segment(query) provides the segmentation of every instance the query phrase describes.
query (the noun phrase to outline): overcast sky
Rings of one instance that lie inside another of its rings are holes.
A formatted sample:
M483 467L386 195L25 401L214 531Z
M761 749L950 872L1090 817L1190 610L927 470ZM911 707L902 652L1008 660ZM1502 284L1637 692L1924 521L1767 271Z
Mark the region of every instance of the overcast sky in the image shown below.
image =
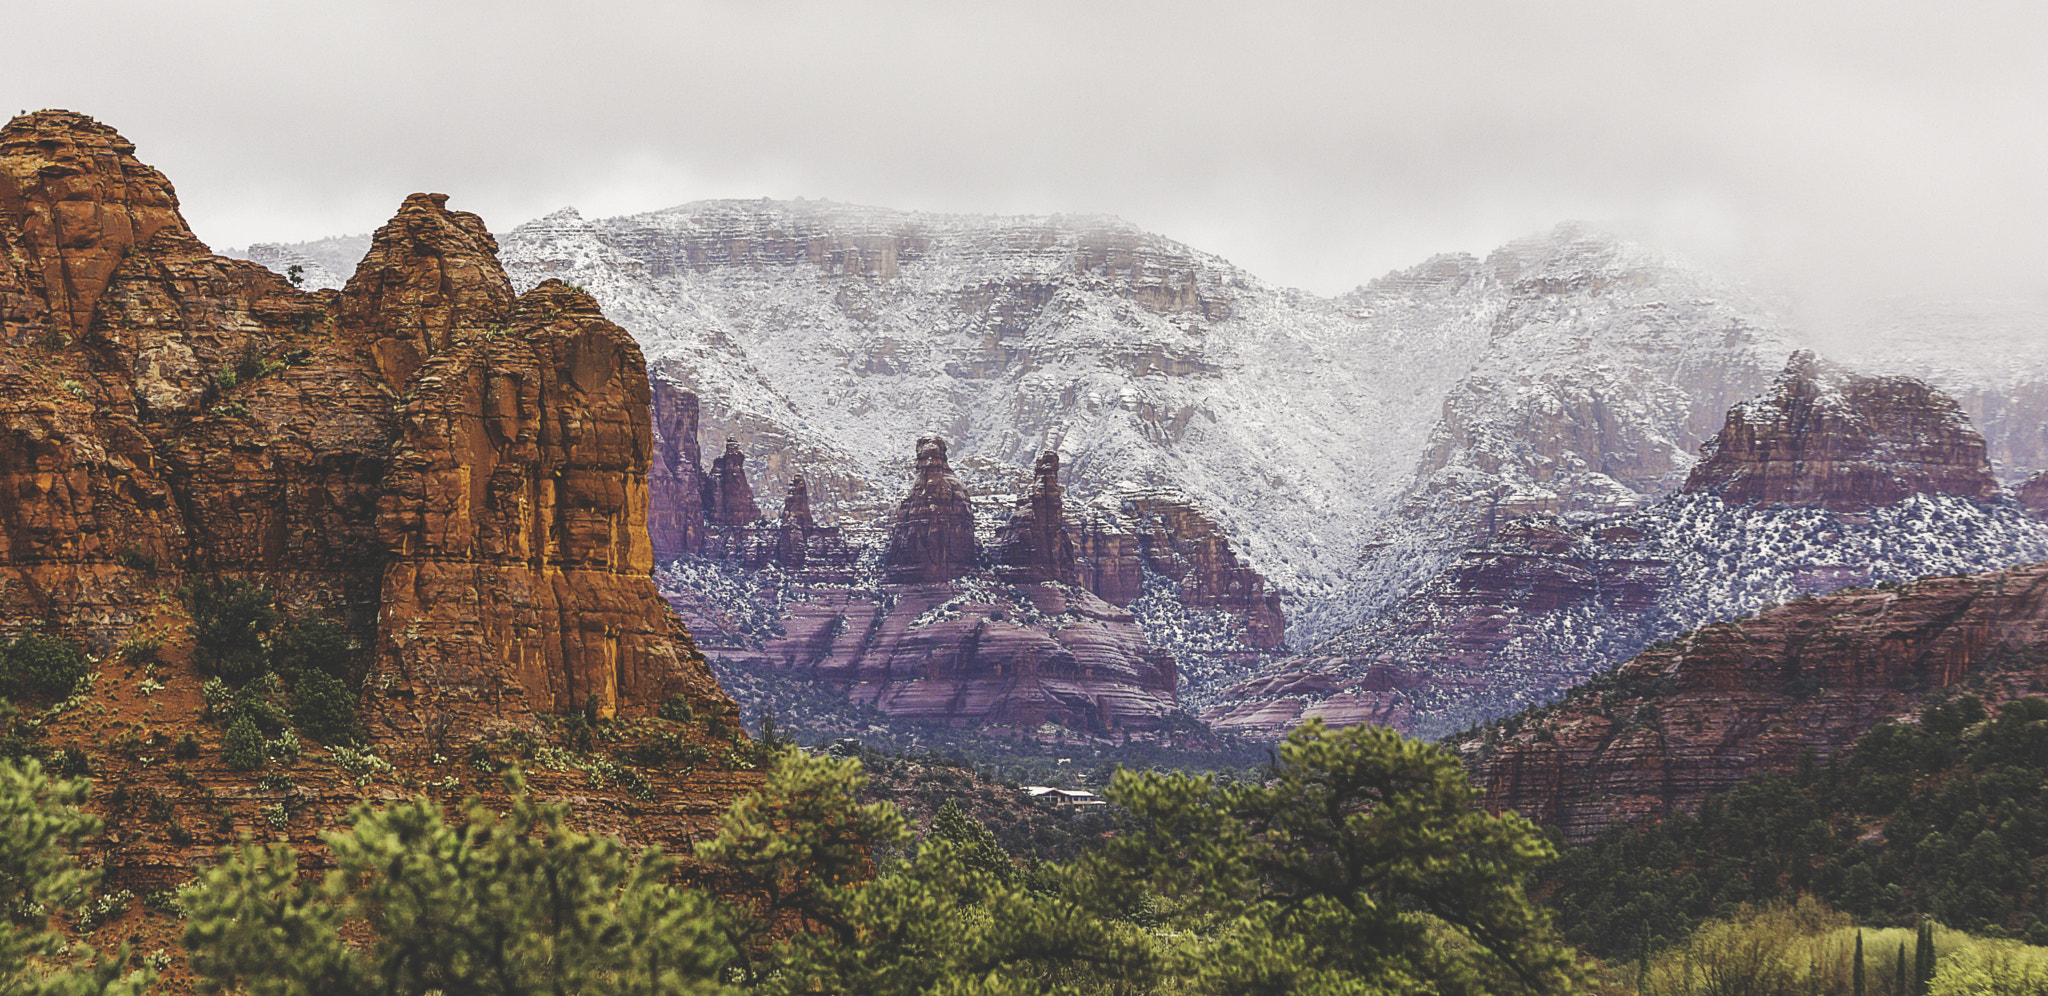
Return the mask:
M1812 302L1888 293L2043 295L2048 256L2048 4L1832 2L1275 4L1271 3L735 3L179 2L105 0L11 9L0 86L18 108L70 107L115 126L174 181L197 233L216 247L369 231L412 190L442 190L500 231L565 204L602 217L713 197L800 196L943 212L1110 213L1232 260L1271 281L1331 294L1444 250L1478 252L1569 218L1620 226Z

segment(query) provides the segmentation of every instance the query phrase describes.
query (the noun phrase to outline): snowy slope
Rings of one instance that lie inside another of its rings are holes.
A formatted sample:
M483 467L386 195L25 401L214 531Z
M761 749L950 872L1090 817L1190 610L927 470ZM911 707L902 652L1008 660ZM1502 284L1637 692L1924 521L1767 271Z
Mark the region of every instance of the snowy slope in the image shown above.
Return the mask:
M1696 271L1605 235L1569 226L1477 258L1445 255L1332 300L1271 286L1217 258L1106 217L1021 218L914 214L820 202L724 201L593 222L565 210L507 233L502 256L520 287L554 276L584 286L642 342L654 367L705 398L707 438L771 431L850 475L891 482L922 431L947 435L960 468L1025 466L1040 449L1059 448L1079 496L1126 481L1184 489L1214 515L1311 623L1304 638L1354 620L1377 602L1358 590L1387 582L1368 553L1383 542L1448 556L1476 518L1519 502L1618 511L1673 489L1728 405L1756 390L1794 346L1762 309Z

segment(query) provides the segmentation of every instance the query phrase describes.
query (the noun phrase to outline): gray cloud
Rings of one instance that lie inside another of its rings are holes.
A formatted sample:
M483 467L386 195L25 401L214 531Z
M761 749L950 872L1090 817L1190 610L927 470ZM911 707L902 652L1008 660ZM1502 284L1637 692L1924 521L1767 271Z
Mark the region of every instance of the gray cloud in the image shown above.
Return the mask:
M86 20L59 4L10 16L18 44L0 74L19 107L70 106L118 127L175 180L200 236L222 246L369 230L411 190L442 189L501 229L565 204L608 215L716 196L807 196L938 211L1109 212L1225 256L1270 279L1330 294L1442 250L1478 251L1569 217L1621 225L1784 289L1824 314L1841 303L1915 287L1931 294L2041 294L2048 267L2047 12L2037 4L1765 3L1041 4L881 3L147 3L112 0Z

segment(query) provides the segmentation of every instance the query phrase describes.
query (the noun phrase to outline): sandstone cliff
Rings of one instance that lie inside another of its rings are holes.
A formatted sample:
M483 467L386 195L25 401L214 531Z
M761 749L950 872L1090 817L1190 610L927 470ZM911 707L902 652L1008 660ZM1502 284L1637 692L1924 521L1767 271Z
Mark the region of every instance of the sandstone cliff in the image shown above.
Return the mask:
M1540 823L1555 825L1573 842L1588 840L1609 826L1696 805L1704 798L1761 771L1790 772L1807 756L1823 761L1846 747L1879 718L1913 710L1923 697L1967 680L1986 687L1993 700L2039 687L2048 646L2048 566L2036 565L2004 571L1924 580L1883 592L1859 589L1794 602L1747 620L1712 625L1653 648L1563 701L1458 741L1492 810L1514 809Z
M1057 581L1071 585L1079 582L1074 543L1065 519L1064 492L1059 480L1059 461L1056 452L1048 451L1036 460L1032 487L1018 502L1014 513L998 534L1000 576L1014 583Z
M729 742L705 728L735 711L647 575L653 561L647 507L653 444L648 383L638 347L581 293L556 282L515 297L482 222L425 193L408 198L343 289L303 293L261 266L214 256L183 223L171 185L111 129L69 111L17 117L0 134L0 470L0 633L39 626L98 655L92 687L67 704L30 703L32 737L49 750L76 746L99 781L94 806L109 817L109 833L91 846L119 887L166 888L236 835L252 831L308 844L357 800L493 787L496 769L556 739L563 713L632 720L609 728L629 740L662 728L709 753ZM302 758L280 747L269 779L224 767L218 726L206 723L188 612L223 578L261 585L287 620L326 619L345 635L364 736L395 768L310 748ZM533 778L543 792L585 792L584 818L642 842L689 840L750 778L716 763L646 768L632 794L583 753ZM688 706L695 728L650 719L671 698Z

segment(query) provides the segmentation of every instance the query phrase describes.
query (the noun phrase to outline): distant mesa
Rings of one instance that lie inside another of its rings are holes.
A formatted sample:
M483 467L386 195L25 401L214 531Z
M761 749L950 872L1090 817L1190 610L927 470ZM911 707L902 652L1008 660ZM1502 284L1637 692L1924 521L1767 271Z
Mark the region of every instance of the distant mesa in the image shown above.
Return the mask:
M1768 395L1733 407L1723 430L1705 446L1683 489L1688 492L1713 492L1730 504L1778 504L1850 511L1895 503L1913 494L1950 495L1987 501L2001 494L1988 460L1986 445L1959 404L1945 394L1912 377L1859 377L1806 351L1795 352Z

